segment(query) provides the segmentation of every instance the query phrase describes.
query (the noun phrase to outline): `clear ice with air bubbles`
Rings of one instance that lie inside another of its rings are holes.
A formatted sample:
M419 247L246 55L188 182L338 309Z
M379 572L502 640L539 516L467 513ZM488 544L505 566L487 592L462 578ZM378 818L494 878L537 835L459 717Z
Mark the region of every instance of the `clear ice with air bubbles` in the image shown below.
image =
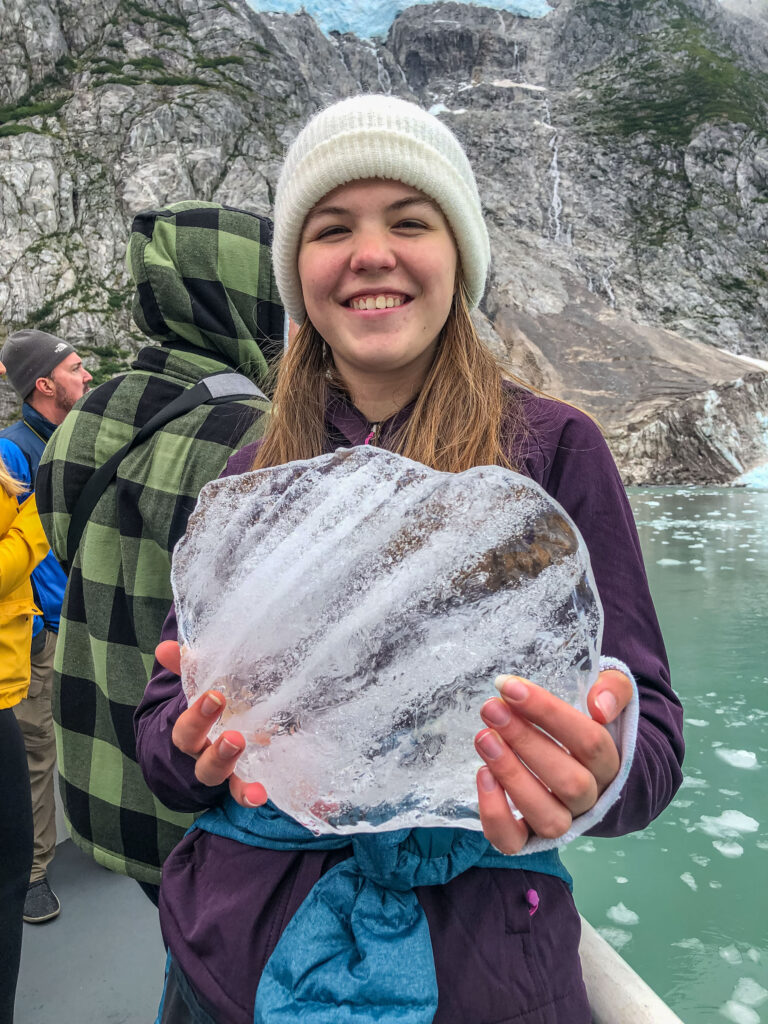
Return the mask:
M212 687L227 695L227 708L211 737L228 728L242 731L248 745L237 766L242 777L263 782L273 803L317 834L344 834L420 826L479 827L475 778L479 762L472 740L483 725L479 712L498 674L515 673L530 678L585 711L587 690L597 677L603 617L584 543L565 511L531 480L500 467L477 467L461 474L441 473L382 449L359 447L207 484L174 556L172 578L182 645L182 682L190 702Z

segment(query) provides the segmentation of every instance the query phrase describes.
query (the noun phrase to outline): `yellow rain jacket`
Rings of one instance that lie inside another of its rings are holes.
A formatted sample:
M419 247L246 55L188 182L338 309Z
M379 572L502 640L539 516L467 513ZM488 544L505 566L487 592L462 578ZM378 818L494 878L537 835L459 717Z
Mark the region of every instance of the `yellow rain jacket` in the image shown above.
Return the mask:
M17 499L0 486L0 709L12 707L25 697L30 683L30 652L33 616L40 611L35 606L30 578L31 572L47 553L49 548L37 511L34 494L19 506Z

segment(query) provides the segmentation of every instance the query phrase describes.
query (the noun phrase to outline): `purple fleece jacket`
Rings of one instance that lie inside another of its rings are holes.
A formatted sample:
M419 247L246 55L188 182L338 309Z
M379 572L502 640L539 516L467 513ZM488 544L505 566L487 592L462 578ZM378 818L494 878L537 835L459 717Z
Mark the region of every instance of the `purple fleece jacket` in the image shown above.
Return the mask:
M568 511L584 537L604 610L603 654L623 660L635 674L640 696L640 717L635 758L621 796L589 835L616 836L643 828L667 806L680 784L683 752L681 707L670 686L665 650L649 592L633 517L616 467L599 429L586 415L567 405L519 391L528 430L514 444L522 472L534 479ZM429 923L440 994L435 1024L588 1024L591 1018L578 962L579 920L567 886L552 876L500 869L473 868L446 885L416 889ZM320 876L349 854L349 850L306 853L265 851L195 830L178 845L165 863L159 913L165 941L208 1012L219 1024L252 1024L255 992L264 966L289 920ZM157 665L136 716L138 758L149 786L166 805L185 811L202 811L218 802L228 787L207 788L194 779L194 761L171 745L172 724L187 705L179 678ZM364 443L372 427L358 410L338 400L327 410L328 449ZM249 471L257 446L251 445L231 457L223 476ZM408 407L381 426L379 442L383 447L411 411ZM176 613L171 609L161 639L177 639ZM539 910L531 917L526 894L533 887L539 895Z

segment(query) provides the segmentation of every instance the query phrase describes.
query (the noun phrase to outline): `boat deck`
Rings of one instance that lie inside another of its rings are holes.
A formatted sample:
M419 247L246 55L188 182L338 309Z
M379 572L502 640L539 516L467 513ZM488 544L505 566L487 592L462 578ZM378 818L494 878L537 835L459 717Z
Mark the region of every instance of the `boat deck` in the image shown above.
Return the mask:
M165 955L155 908L134 881L102 868L68 841L59 844L48 877L63 906L59 917L42 925L24 925L22 956L16 1003L15 1024L150 1024L155 1020L163 983Z

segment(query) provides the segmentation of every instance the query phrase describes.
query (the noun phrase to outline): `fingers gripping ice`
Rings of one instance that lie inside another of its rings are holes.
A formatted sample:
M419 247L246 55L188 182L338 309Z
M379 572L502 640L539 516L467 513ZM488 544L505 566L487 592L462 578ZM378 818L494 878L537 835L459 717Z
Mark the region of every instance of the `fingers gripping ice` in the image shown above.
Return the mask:
M225 728L241 730L247 743L237 774L264 783L273 803L315 832L343 833L445 824L480 829L476 800L474 734L483 726L478 713L500 672L524 675L584 710L588 688L597 677L602 615L584 543L565 511L530 479L498 467L477 467L461 474L441 473L381 449L360 447L207 484L174 556L172 578L182 645L182 679L189 702L212 687L225 693L228 707L211 736Z

